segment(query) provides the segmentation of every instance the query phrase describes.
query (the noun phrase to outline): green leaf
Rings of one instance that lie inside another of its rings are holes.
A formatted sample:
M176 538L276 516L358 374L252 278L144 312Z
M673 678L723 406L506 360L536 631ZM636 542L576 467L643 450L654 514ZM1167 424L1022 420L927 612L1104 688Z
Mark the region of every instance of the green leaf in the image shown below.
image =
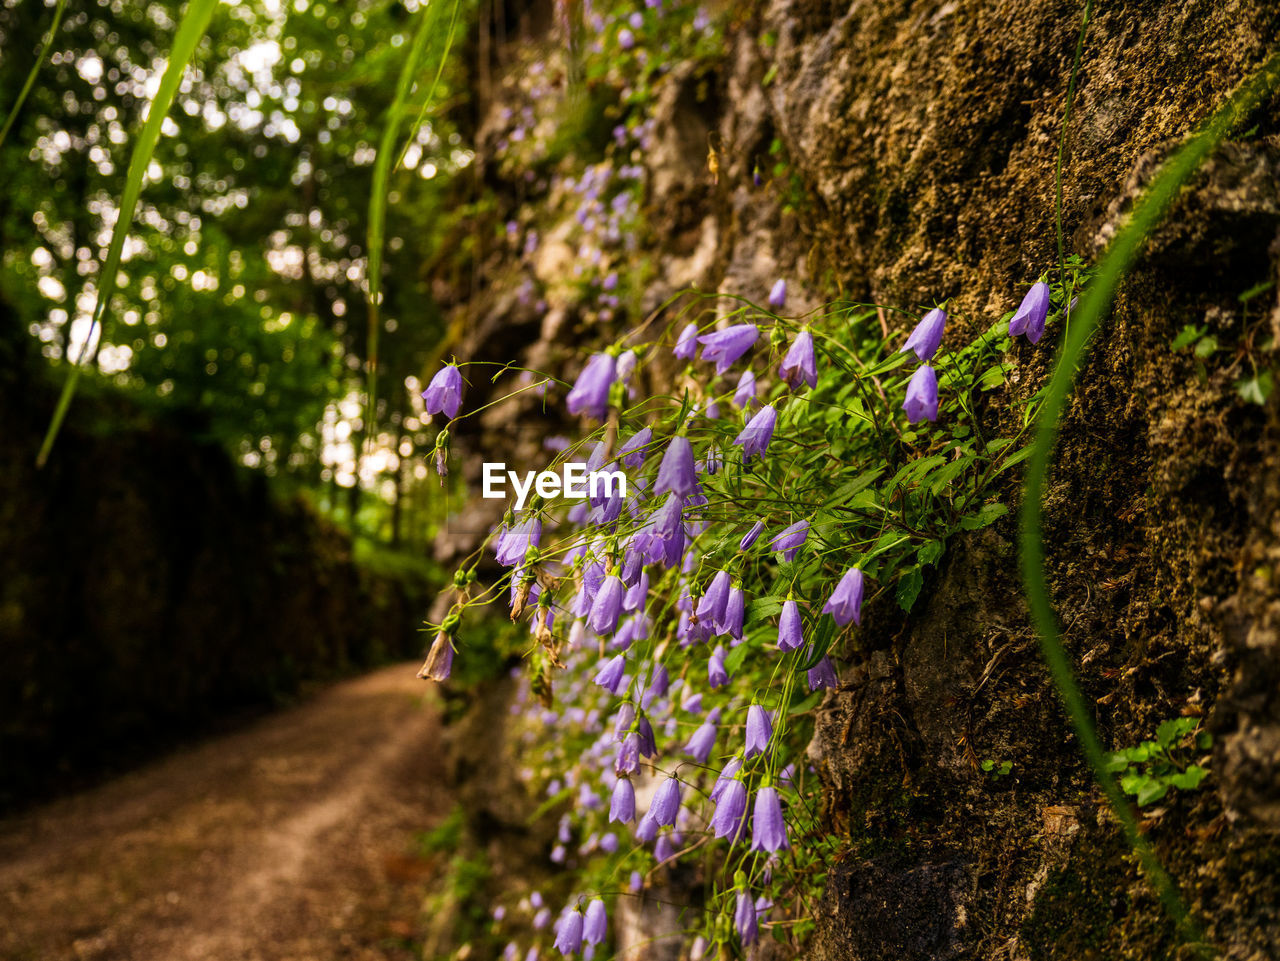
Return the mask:
M896 592L896 600L903 611L909 612L915 604L923 585L923 575L919 566L915 566L904 572L899 579Z
M1008 507L1000 503L991 503L983 506L979 511L974 514L961 518L960 525L963 529L971 531L980 529L988 526L1008 512Z
M148 111L146 120L132 150L118 213L104 263L99 276L99 287L90 326L81 351L63 388L52 419L37 457L37 465L42 467L46 463L75 392L95 329L105 327L111 299L117 289L124 244L129 232L144 183L161 131L185 72L218 4L218 0L191 0L184 13L168 55L166 67Z
M1219 344L1217 338L1213 335L1206 335L1197 342L1193 352L1195 357L1200 359L1204 359L1210 356L1219 349Z
M1202 326L1198 327L1195 325L1186 325L1182 329L1170 344L1170 349L1175 351L1183 349L1199 338L1208 329Z
M1196 790L1209 773L1207 769L1193 764L1184 771L1174 775L1168 779L1171 785L1181 790Z
M943 540L930 540L917 549L916 556L921 565L935 565L944 552L945 544Z
M1247 402L1259 405L1265 405L1274 390L1274 376L1270 370L1263 370L1251 378L1241 380L1236 382L1235 387L1239 396Z
M741 643L730 650L725 659L725 666L726 670L731 676L736 674L743 664L749 652L750 645L746 643Z
M1164 797L1169 788L1169 784L1150 778L1145 778L1137 793L1136 802L1139 806L1144 806Z
M777 614L781 611L783 600L780 596L769 596L754 600L747 605L746 612L746 622L751 623Z
M809 713L820 704L825 694L825 689L819 689L800 702L791 706L788 710L788 716L794 717Z
M1156 742L1162 747L1166 749L1175 744L1196 727L1198 723L1197 719L1189 717L1180 717L1162 722L1156 729Z

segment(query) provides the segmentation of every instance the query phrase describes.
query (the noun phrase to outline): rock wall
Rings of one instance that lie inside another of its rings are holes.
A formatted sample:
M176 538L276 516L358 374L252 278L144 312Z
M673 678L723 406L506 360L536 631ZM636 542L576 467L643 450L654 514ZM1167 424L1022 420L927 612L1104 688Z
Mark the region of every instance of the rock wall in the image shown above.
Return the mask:
M1245 290L1280 278L1280 131L1274 98L1195 178L1132 272L1080 378L1067 416L1047 503L1046 536L1054 598L1075 665L1107 746L1135 745L1171 716L1201 716L1216 737L1206 786L1142 809L1143 826L1210 940L1230 959L1280 956L1280 677L1278 393L1265 405L1242 399L1234 385L1259 359L1273 365L1280 320L1275 287L1244 303ZM724 57L708 70L678 65L656 85L652 147L644 154L647 232L642 253L654 261L646 311L687 285L763 298L777 276L792 280L792 313L837 297L913 306L948 298L977 330L1016 305L1024 285L1056 261L1054 166L1081 9L1079 3L774 0L735 10ZM1184 950L1138 871L1085 766L1041 659L1020 592L1013 519L953 544L910 618L885 603L842 656L842 687L823 704L809 754L826 787L829 826L847 840L845 859L831 867L811 959L1168 958ZM1086 38L1064 167L1062 216L1067 252L1093 262L1152 172L1277 45L1280 7L1260 0L1172 3L1098 4ZM496 249L481 266L485 293L460 300L472 332L459 341L463 354L484 357L521 347L528 365L573 373L581 348L622 328L589 324L573 295L549 294L541 314L513 294L528 276L555 292L567 255L524 260ZM554 224L555 199L490 166L486 181L511 203L498 217L538 208ZM509 85L480 107L481 129L496 143L519 92ZM1205 359L1169 346L1184 325L1203 325L1220 347ZM1013 388L1029 394L1047 377L1052 352L1018 357L1034 375ZM991 780L977 766L985 758L1012 761L1009 775ZM781 156L787 169L757 186L752 170ZM1005 415L994 405L981 414L995 428ZM555 44L535 30L520 43ZM707 170L708 145L715 151L718 178Z

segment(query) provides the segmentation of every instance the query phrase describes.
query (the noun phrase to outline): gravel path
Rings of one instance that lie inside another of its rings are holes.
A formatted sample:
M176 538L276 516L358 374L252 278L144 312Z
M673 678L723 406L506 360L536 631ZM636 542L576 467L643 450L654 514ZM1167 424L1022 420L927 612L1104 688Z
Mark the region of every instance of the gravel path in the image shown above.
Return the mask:
M332 687L305 702L237 733L211 740L98 788L0 823L0 958L48 961L312 961L413 958L412 944L419 935L422 898L433 864L414 854L414 836L448 811L437 744L438 723L414 664L397 665Z

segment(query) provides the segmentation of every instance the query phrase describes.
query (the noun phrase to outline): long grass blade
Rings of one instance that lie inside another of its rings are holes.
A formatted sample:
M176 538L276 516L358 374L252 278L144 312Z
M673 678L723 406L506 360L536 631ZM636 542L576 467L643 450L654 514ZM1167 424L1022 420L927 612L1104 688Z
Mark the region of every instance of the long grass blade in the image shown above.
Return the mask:
M1148 880L1183 933L1193 943L1202 940L1174 884L1140 830L1133 813L1105 763L1105 754L1063 643L1049 593L1045 570L1042 500L1062 414L1076 374L1087 354L1090 337L1105 317L1121 279L1134 262L1147 236L1168 210L1182 185L1220 142L1280 82L1280 53L1276 53L1218 110L1203 129L1172 156L1138 202L1128 223L1119 231L1103 257L1067 332L1062 354L1046 392L1029 461L1021 512L1021 564L1031 616L1040 636L1042 652L1076 731L1084 754L1141 863Z
M95 306L87 336L62 391L51 422L37 457L37 466L41 467L46 463L72 400L95 330L105 325L111 298L115 292L124 243L130 229L145 177L159 139L163 122L171 107L183 76L218 4L218 0L191 0L175 35L166 68L131 156L117 220L114 226L107 256L100 274Z
M45 38L40 51L3 126L0 130L0 147L4 143L21 110L53 43L65 11L67 0L58 0L52 23Z
M373 170L368 217L369 268L368 273L367 392L366 439L372 441L376 433L376 407L382 292L381 276L389 179L395 157L397 168L404 150L397 157L394 152L400 126L413 85L414 78L424 68L423 57L432 36L437 33L445 11L444 0L429 0L398 78L395 95L383 128ZM433 81L426 92L418 115L403 149L407 148L426 118L452 46L460 0L454 0L447 37L438 54Z

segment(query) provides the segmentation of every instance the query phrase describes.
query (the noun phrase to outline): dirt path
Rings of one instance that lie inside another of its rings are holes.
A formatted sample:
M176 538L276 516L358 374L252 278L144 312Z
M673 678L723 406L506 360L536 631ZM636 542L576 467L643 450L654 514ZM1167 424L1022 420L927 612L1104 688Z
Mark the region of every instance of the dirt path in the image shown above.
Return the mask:
M415 835L449 810L440 772L436 712L424 703L425 686L406 663L337 685L301 705L232 735L218 738L100 787L0 824L0 958L93 961L311 961L409 958L418 930L422 893L433 867L413 854Z

